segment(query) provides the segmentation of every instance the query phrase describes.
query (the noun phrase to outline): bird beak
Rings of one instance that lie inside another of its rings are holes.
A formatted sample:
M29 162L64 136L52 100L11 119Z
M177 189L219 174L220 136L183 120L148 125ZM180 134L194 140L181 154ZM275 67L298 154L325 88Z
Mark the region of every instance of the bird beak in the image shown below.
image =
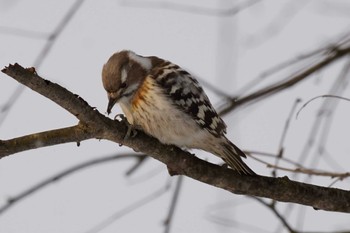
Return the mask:
M116 103L118 99L119 98L114 98L110 96L109 99L108 105L107 108L107 112L108 116L110 114L113 107Z

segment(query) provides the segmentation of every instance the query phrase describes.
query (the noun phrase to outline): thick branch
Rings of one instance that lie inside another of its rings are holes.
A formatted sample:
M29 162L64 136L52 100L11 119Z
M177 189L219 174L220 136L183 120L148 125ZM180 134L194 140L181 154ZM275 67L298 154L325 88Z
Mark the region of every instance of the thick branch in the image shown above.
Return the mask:
M224 189L233 193L270 198L278 201L298 203L329 211L350 212L350 192L343 190L323 187L291 181L287 178L274 178L258 176L242 176L237 174L233 170L215 165L199 159L189 153L173 146L164 145L155 139L140 132L136 137L123 141L122 140L126 130L125 122L118 122L107 118L89 106L84 100L58 85L43 79L30 69L27 70L16 64L5 69L2 71L16 80L57 103L75 116L84 123L82 130L86 132L87 136L75 128L78 132L75 137L53 140L49 140L47 145L52 145L58 143L72 141L81 141L92 137L110 140L130 147L137 151L141 151L166 164L172 172L190 177L199 181ZM10 141L3 141L0 145L0 150L6 151L5 144ZM32 142L26 145L32 145L38 140L32 136ZM40 144L36 144L36 147L46 146L45 140ZM62 132L72 130L72 128L64 128ZM28 149L33 149L33 147L28 147ZM21 151L26 150L23 147ZM57 133L60 134L58 129Z
M3 140L5 141L0 140L0 159L6 156L20 152L38 148L50 146L70 142L75 142L79 143L80 141L85 140L96 137L94 133L85 129L84 125L80 124L79 125L60 129L47 131L28 135L8 140Z

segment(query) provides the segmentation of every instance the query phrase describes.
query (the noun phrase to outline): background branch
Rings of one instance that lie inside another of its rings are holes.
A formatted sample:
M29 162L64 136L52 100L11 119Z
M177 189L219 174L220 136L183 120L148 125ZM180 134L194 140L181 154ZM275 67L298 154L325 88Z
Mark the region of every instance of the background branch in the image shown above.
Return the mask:
M0 27L0 32L6 32L14 34L18 34L23 36L36 37L40 39L45 36L46 38L45 44L40 51L36 57L34 62L34 66L39 69L46 58L49 54L55 44L62 33L72 19L76 13L81 7L84 1L85 0L76 0L69 9L52 32L47 35L43 33L37 32L30 30L22 30L14 28L5 27ZM11 109L15 104L24 91L24 86L19 85L8 99L3 106L0 107L0 127L8 115Z
M349 54L350 52L350 47L346 47L344 48L334 48L334 50L330 51L325 55L327 55L324 59L317 63L300 71L293 75L285 81L263 88L253 93L246 96L240 98L236 98L232 99L230 103L219 113L223 115L233 110L237 107L247 103L255 102L264 97L266 97L279 92L288 88L306 79L306 78L330 64Z
M98 164L110 162L111 161L123 159L138 158L139 156L135 154L122 154L118 155L108 156L91 160L71 167L48 178L27 189L19 194L8 199L7 203L2 206L0 206L0 215L2 214L19 202L23 200L29 196L51 184L60 180L76 172L81 170Z

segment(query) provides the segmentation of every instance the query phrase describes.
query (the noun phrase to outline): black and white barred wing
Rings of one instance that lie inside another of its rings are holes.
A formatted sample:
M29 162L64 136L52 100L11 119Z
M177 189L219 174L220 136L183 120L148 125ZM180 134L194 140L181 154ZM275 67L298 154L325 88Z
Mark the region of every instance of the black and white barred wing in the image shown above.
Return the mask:
M154 75L158 83L165 91L167 95L171 98L175 105L178 108L191 116L200 127L208 131L215 136L218 137L226 133L226 126L222 119L218 115L197 80L191 76L188 72L182 69L178 66L169 62L167 65L158 70L157 74Z

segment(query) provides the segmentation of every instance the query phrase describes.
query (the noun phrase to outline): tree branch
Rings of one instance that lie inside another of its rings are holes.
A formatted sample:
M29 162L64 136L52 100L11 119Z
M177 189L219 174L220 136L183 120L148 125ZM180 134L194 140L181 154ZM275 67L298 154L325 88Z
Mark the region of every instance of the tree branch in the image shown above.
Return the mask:
M350 47L340 48L336 47L332 50L325 54L325 58L319 62L299 72L299 74L294 75L290 78L285 81L263 88L249 95L239 98L232 99L229 103L220 113L222 115L226 114L241 105L255 101L257 101L262 98L269 96L297 84L304 80L312 74L320 70L333 62L334 62L345 56L350 54Z
M157 140L141 132L135 137L127 140L123 140L127 127L125 122L114 121L106 117L87 104L83 99L57 84L53 83L38 76L33 68L25 69L17 64L8 67L2 70L6 74L10 76L19 82L50 99L77 117L82 123L72 128L66 128L62 129L63 132L72 130L78 133L71 137L63 137L66 141L58 137L56 141L52 139L47 141L44 136L40 144L36 143L36 147L31 146L37 142L37 137L27 137L33 141L27 144L29 149L72 141L82 141L88 138L93 138L106 139L118 143L122 143L127 146L132 148L136 151L141 151L166 164L170 170L180 175L185 175L194 179L236 194L242 194L246 195L270 198L279 201L297 203L314 207L316 209L321 209L331 211L346 212L350 212L350 192L343 190L323 187L292 181L287 178L277 178L258 176L247 176L239 175L233 170L209 163L198 158L174 146L164 145ZM12 140L0 142L0 151L7 151L9 156L10 150L4 146ZM57 135L65 135L60 130L56 130ZM78 130L86 131L87 137L84 133ZM41 135L49 134L47 131ZM21 152L27 148L21 148ZM76 127L83 127L81 129L75 128ZM13 153L19 152L14 150Z
M70 142L75 142L79 143L81 141L93 138L97 135L85 129L84 124L78 124L78 125L70 127L53 130L27 135L20 137L8 140L0 140L0 159L6 156L20 152L38 148L50 146Z

